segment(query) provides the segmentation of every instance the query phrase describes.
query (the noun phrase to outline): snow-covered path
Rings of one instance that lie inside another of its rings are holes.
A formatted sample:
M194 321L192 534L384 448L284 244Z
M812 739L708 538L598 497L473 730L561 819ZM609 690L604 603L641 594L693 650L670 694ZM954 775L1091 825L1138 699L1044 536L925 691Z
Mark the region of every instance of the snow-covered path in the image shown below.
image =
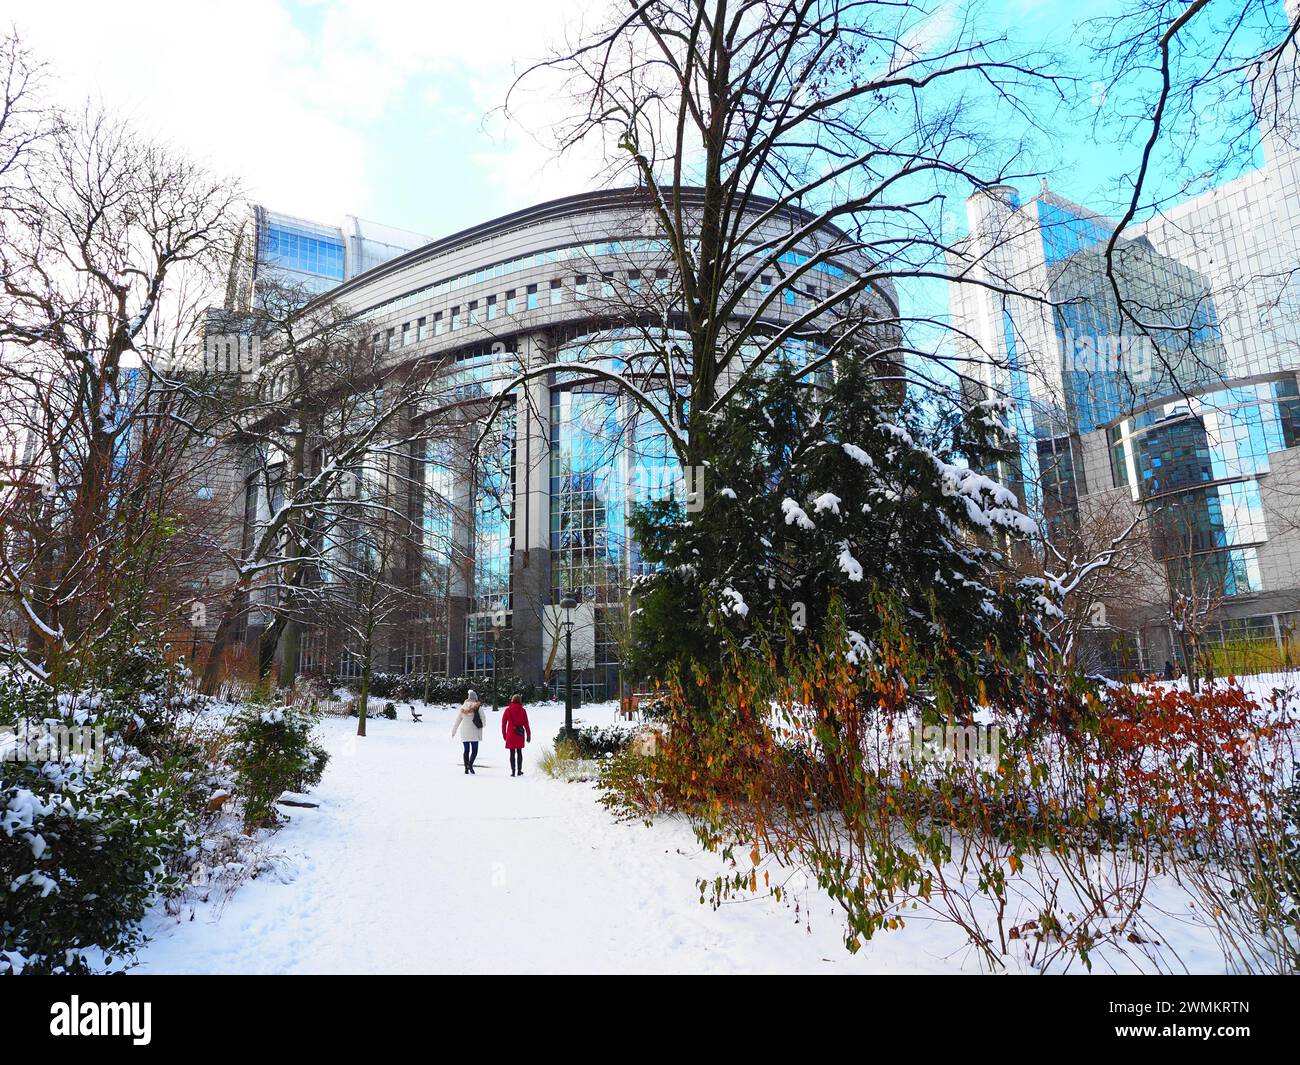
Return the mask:
M862 971L865 958L846 953L829 902L807 929L792 909L765 898L715 911L699 904L694 878L722 870L718 858L703 854L682 825L618 824L598 805L593 786L552 781L538 770L539 754L562 722L562 707L544 705L530 710L536 742L527 749L526 776L512 780L497 721L491 720L475 776L464 776L447 709L431 708L422 722L374 720L365 739L354 737L355 720L326 719L320 730L333 759L316 794L320 809L292 811L292 822L269 841L291 864L284 884L270 874L244 884L222 908L200 905L177 920L156 916L136 972L650 972ZM914 944L889 944L871 967L899 971L952 970L956 960L932 957ZM612 708L592 706L585 714L592 723L607 723Z
M653 826L617 823L598 803L594 785L558 782L540 773L538 758L562 724L563 706L545 704L529 709L535 733L524 778L511 779L498 719L490 720L475 777L463 775L459 742L450 739L451 707L430 707L421 722L376 720L360 740L351 719L325 719L320 733L333 758L314 797L321 807L292 811L292 821L266 842L271 869L244 883L228 900L189 905L178 920L155 910L146 927L152 938L132 971L145 973L852 972L892 973L976 971L979 963L957 928L913 910L904 930L877 935L854 956L844 949L838 907L799 874L790 879L784 904L764 895L715 910L700 904L695 879L733 872L716 856L703 852L684 823L664 818ZM1205 928L1187 924L1185 895L1153 884L1148 907L1163 909L1164 940L1191 971L1221 972L1222 958ZM1146 969L1139 956L1098 959L1097 972ZM583 708L586 724L610 724L614 707L604 704Z

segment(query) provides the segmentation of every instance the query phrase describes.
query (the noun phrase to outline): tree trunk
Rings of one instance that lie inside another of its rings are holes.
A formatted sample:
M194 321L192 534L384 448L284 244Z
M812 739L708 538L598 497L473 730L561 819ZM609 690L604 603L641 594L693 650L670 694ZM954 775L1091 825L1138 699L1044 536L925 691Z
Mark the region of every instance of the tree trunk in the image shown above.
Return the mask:
M214 636L200 685L200 691L206 695L214 695L218 686L223 656L233 637L234 630L244 589L237 586L224 605L222 616Z
M281 687L291 687L295 683L298 664L300 633L300 627L298 621L294 619L287 619L284 625L283 634L283 646L279 670L279 683Z
M366 733L366 726L368 710L368 697L370 685L370 667L368 662L363 665L362 678L358 699L358 724L357 735L365 737Z
M1198 667L1196 645L1196 641L1186 634L1185 629L1180 638L1180 642L1184 660L1183 665L1188 684L1189 693L1196 693L1198 685Z
M258 675L259 681L270 677L274 663L275 655L286 620L283 616L272 617L270 622L263 630L259 639L259 654Z

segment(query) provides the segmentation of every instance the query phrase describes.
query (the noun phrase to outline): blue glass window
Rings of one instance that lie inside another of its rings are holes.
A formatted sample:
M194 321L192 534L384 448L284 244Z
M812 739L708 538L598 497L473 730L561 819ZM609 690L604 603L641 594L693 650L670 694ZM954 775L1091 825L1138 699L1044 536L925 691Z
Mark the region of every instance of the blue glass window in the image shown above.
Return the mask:
M1257 551L1252 547L1213 552L1193 557L1175 560L1170 563L1170 574L1174 587L1186 594L1201 596L1222 596L1231 597L1256 593L1263 589Z
M499 416L483 449L483 459L475 494L474 543L474 581L472 613L498 617L511 609L511 565L513 550L513 489L515 430L514 407L507 406Z
M1036 201L1047 265L1054 265L1085 249L1108 241L1112 231L1099 221L1077 215L1040 199Z
M287 269L316 275L338 281L344 278L344 246L341 238L330 238L279 222L271 221L266 225L261 236L260 258L265 263Z
M1194 491L1166 496L1149 512L1153 554L1160 559L1173 559L1225 548L1231 548L1260 543L1268 539L1258 481L1251 480L1209 486Z

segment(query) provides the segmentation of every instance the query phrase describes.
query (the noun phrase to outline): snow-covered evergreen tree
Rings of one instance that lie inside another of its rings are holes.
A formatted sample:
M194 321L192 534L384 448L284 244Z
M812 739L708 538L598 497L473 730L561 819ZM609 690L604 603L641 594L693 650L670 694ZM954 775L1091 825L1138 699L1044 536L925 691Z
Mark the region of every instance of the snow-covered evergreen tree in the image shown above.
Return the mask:
M759 628L770 635L818 633L833 597L845 604L852 631L848 654L862 654L873 642L879 598L887 595L903 608L912 637L929 640L942 637L980 654L990 641L1007 648L1021 642L1041 605L1005 571L1000 545L1033 532L1012 493L979 471L998 447L1002 430L995 404L923 418L917 404L891 398L866 367L841 365L833 381L813 381L790 366L753 385L716 425L700 511L689 515L669 501L641 508L633 520L646 558L661 568L640 584L634 665L652 675L671 662L717 663L723 641L747 641Z

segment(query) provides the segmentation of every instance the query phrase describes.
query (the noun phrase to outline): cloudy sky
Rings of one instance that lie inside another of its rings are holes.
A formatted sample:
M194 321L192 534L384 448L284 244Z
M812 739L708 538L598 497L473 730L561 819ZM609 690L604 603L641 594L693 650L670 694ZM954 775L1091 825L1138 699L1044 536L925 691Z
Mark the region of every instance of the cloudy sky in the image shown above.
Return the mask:
M583 13L583 4L561 0L484 0L416 3L393 0L231 0L203 4L184 0L133 0L129 3L0 0L0 21L16 24L30 46L51 65L64 99L96 98L244 181L253 197L273 207L331 222L348 213L436 235L529 203L579 190L591 184L593 164L580 158L557 164L544 144L492 113L501 103L517 69L544 54ZM524 120L536 127L555 101L524 99Z
M15 24L35 51L51 65L58 91L69 103L91 96L242 180L252 197L276 209L336 223L347 213L437 236L523 206L592 186L597 166L590 156L555 161L546 145L527 131L542 129L564 106L553 94L535 93L521 100L520 123L508 123L498 111L516 72L594 20L604 0L159 0L0 0L0 21ZM1134 144L1099 147L1081 133L1077 115L1061 114L1059 136L1033 162L1051 173L1053 188L1104 210L1119 175L1132 168ZM980 31L1009 27L1022 38L1079 53L1073 23L1099 11L1114 11L1118 0L990 0L982 8ZM963 0L934 0L939 29ZM1088 73L1082 70L1079 86L1086 101Z

